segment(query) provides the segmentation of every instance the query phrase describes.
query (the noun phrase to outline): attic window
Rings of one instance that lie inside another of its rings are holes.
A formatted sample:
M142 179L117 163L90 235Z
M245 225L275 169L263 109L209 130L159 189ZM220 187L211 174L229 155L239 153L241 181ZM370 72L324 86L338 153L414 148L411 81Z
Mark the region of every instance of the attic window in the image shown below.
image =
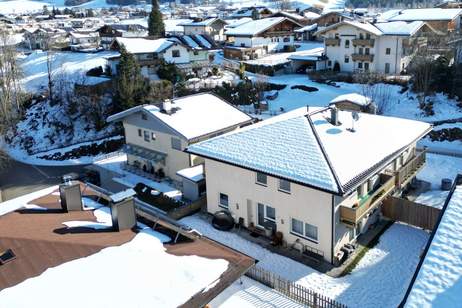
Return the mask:
M175 58L180 57L180 51L178 50L172 50L172 57L177 57Z
M142 120L147 120L147 115L144 113L142 113L141 116Z
M4 264L13 260L17 257L16 256L12 250L13 249L8 249L0 253L0 265L4 265Z

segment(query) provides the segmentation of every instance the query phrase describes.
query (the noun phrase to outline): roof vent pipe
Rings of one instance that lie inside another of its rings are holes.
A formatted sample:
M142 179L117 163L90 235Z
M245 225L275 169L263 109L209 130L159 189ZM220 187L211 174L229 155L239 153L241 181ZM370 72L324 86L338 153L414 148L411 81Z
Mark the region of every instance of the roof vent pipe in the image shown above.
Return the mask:
M163 101L162 105L162 109L165 113L170 114L172 109L172 103L170 99L167 99Z
M337 126L339 125L339 114L338 109L334 106L333 108L332 106L330 110L331 114L331 118L330 116L331 123L332 125Z

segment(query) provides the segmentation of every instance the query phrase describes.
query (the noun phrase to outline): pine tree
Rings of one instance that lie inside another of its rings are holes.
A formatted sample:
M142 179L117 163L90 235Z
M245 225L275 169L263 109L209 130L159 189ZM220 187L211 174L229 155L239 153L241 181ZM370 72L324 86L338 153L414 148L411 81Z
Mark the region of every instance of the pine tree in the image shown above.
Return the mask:
M115 80L115 97L116 109L120 111L128 109L141 103L145 86L144 78L141 74L141 70L139 65L133 55L127 52L123 44L120 49L120 59L117 72L117 76Z
M152 0L152 9L148 19L148 32L149 36L155 37L157 38L164 37L165 35L165 27L160 10L158 1L156 0Z

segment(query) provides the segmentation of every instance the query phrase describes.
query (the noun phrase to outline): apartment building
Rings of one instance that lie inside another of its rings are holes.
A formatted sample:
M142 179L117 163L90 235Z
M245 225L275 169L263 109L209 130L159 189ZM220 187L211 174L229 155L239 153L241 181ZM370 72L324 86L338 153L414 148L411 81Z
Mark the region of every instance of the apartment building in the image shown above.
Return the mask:
M324 37L325 52L328 59L327 65L328 69L345 72L369 71L387 74L399 74L406 70L419 46L426 44L425 36L429 33L434 33L434 31L429 25L422 21L406 22L402 21L371 23L364 21L342 21L317 32L316 35Z
M202 159L183 151L187 147L195 143L236 129L254 121L251 117L213 94L204 93L175 99L171 101L167 101L160 107L149 105L138 106L108 117L107 122L113 122L122 121L124 128L126 145L124 150L127 154L128 159L127 163L146 172L162 174L174 180L181 181L182 177L176 172L203 163Z
M207 193L207 209L210 214L222 210L229 211L238 223L253 233L270 236L280 232L284 245L335 263L340 258L342 246L355 240L358 235L367 231L369 226L380 218L380 205L387 196L401 191L411 182L425 162L425 153L416 149L416 143L432 129L429 124L411 120L360 113L354 122L355 113L334 108L300 108L295 110L218 137L191 145L185 151L204 158Z

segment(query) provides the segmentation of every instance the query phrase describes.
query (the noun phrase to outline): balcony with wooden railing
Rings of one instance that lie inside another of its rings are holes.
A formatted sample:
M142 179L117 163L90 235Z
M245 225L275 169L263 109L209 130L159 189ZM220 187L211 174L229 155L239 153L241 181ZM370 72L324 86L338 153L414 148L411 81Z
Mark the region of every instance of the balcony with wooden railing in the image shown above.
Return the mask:
M380 174L380 185L374 191L370 192L351 207L347 206L340 206L340 220L345 223L349 225L356 225L359 221L361 219L375 208L379 206L385 198L386 198L394 191L395 187L395 176L384 174Z
M326 46L340 46L340 39L338 38L326 38L324 41Z
M375 55L370 54L366 54L354 53L356 54L352 54L352 60L354 61L369 62L373 62L374 56Z
M373 47L375 43L375 40L373 39L353 39L352 42L354 46L358 46Z
M416 155L396 172L396 186L401 189L405 187L416 175L423 167L426 161L426 150L421 151L417 151Z

